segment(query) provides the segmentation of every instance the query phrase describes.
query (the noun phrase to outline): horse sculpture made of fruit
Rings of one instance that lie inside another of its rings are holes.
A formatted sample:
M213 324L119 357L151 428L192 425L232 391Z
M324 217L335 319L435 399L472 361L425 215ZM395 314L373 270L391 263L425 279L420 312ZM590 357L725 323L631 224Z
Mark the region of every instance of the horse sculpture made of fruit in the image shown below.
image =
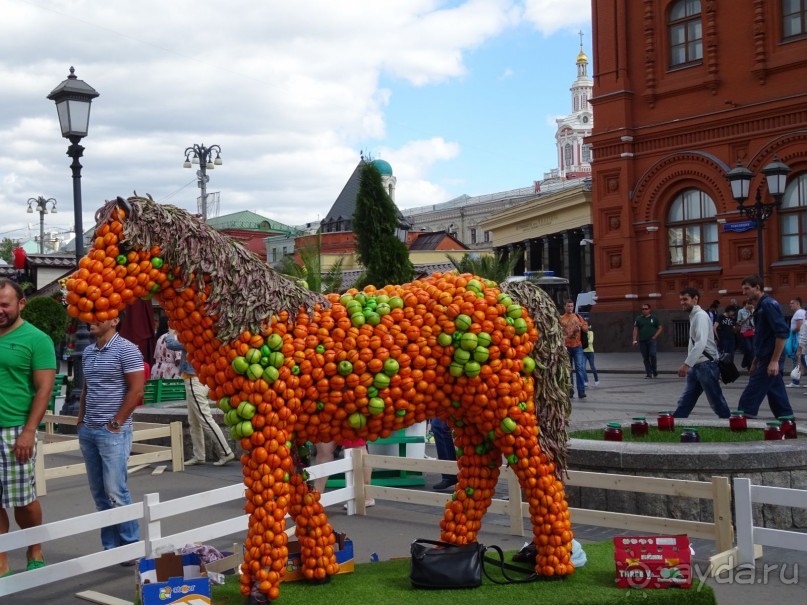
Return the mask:
M442 540L458 544L475 541L496 486L502 456L516 473L528 501L537 553L535 568L540 576L565 576L572 573L570 520L561 477L564 464L568 369L553 307L537 288L516 284L499 285L469 275L437 274L409 283L324 296L308 291L273 271L252 253L183 210L155 203L150 198L135 197L107 202L96 214L97 230L90 250L67 281L68 314L84 322L111 319L136 299L155 297L167 315L201 381L208 386L245 453L241 456L249 521L241 579L243 594L258 593L277 598L287 559L286 514L295 522L305 578L321 581L338 571L333 544L336 539L315 491L310 486L299 451L307 443L363 439L371 441L428 418L440 417L454 429L459 481L440 522ZM539 334L532 316L502 288L527 305L542 320L542 353L533 350ZM541 407L541 431L536 414L536 400Z

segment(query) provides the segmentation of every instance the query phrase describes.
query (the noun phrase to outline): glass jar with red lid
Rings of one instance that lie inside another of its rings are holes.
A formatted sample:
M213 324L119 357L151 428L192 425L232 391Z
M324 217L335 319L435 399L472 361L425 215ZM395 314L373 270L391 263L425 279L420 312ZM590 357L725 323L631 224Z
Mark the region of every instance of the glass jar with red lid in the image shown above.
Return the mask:
M674 431L675 426L674 419L673 415L671 411L661 411L658 416L657 421L658 430L670 432Z
M623 434L620 423L613 422L607 424L604 433L604 441L623 441Z
M736 410L731 412L731 415L729 419L729 426L731 431L736 432L741 432L747 430L747 420L742 410Z
M631 425L631 435L635 437L644 437L648 435L649 427L648 423L646 421L646 417L633 417Z
M780 421L768 421L766 427L764 431L764 440L768 441L769 440L775 441L784 439L784 434L782 430L781 423Z
M784 434L785 439L797 439L797 429L795 417L793 415L789 415L778 418L781 422L781 427Z

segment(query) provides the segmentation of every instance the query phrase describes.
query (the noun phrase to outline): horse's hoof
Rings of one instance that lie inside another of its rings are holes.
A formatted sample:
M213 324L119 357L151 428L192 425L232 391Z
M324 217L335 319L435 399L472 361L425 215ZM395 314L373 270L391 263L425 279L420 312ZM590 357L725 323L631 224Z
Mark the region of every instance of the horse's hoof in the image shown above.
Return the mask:
M329 583L331 580L331 576L325 576L324 578L320 579L313 579L306 581L311 585L320 585Z

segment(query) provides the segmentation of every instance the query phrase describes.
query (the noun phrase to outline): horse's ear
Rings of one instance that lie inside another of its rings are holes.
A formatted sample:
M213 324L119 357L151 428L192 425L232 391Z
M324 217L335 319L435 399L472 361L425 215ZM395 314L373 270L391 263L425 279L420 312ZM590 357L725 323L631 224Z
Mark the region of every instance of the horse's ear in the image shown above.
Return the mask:
M118 206L123 210L127 217L130 215L132 208L129 202L125 199L119 196L118 196L116 201Z

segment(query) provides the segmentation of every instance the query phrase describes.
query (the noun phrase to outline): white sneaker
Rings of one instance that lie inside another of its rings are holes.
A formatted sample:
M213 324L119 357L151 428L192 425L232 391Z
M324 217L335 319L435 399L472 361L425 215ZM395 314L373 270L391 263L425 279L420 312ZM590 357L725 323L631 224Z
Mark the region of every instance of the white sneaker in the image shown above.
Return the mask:
M197 458L192 457L184 462L184 466L188 466L203 465L205 464L205 461L196 459Z
M792 383L792 382L784 386L786 386L786 388L798 388L802 385L796 383Z
M218 460L213 463L214 466L222 466L233 460L234 460L235 456L233 452L230 452Z
M595 381L594 384L595 388L597 386L599 386L599 381Z

